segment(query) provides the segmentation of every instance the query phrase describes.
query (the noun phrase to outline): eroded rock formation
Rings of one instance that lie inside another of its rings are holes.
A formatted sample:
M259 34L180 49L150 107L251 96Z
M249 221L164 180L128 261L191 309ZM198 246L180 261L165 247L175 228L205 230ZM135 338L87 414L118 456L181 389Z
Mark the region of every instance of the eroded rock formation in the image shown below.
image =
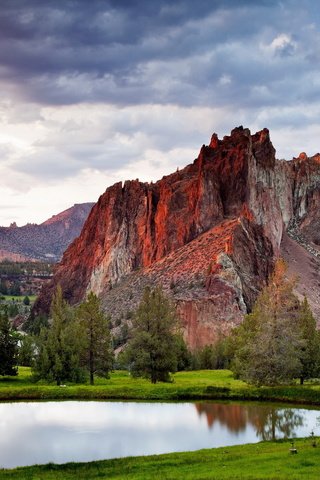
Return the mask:
M107 311L116 319L124 321L139 302L144 286L160 283L173 300L183 324L186 339L193 349L212 341L242 320L243 316L251 307L259 291L268 279L273 267L275 256L279 255L284 232L294 225L317 249L319 216L320 166L318 156L310 158L302 156L289 162L277 161L267 128L251 136L250 130L239 127L221 140L214 134L209 145L201 148L198 158L191 164L153 184L142 183L137 180L118 183L106 190L92 210L80 235L66 251L53 280L37 303L36 310L48 310L51 296L57 284L61 284L65 297L72 303L78 303L91 289L100 296Z

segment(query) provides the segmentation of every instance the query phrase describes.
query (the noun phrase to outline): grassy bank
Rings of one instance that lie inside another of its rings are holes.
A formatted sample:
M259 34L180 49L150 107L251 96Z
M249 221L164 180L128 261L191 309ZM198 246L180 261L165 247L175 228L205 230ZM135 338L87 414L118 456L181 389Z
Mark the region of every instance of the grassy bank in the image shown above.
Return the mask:
M176 453L156 456L136 457L77 464L71 463L60 465L51 464L40 466L25 467L12 470L0 470L0 479L17 479L24 480L39 479L43 480L100 479L125 479L129 480L166 479L182 479L186 480L205 479L243 479L275 479L279 480L284 479L296 480L305 479L319 479L319 453L320 445L316 448L312 447L309 439L301 439L294 442L298 453L294 455L289 452L290 445L289 441L277 442L266 442L254 444L183 453Z
M252 387L241 381L233 378L231 372L227 370L180 372L174 375L172 383L159 383L152 385L149 381L142 379L134 379L126 372L118 371L111 374L111 378L107 380L98 378L94 386L86 385L68 385L64 387L59 387L42 383L32 383L30 369L22 366L17 377L0 377L0 400L74 399L155 400L176 400L219 399L287 402L320 405L320 384L307 384L303 386L298 385L282 387Z

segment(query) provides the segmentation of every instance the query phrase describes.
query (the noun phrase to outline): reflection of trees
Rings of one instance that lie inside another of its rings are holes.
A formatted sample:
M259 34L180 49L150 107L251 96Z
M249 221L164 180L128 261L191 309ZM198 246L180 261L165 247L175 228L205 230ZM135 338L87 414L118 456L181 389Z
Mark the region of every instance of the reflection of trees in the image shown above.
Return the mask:
M219 422L222 425L226 426L230 432L237 433L244 430L248 423L252 425L256 431L257 436L264 440L270 440L278 438L287 438L293 436L296 427L303 426L303 415L295 409L287 408L278 408L266 405L247 405L203 403L196 403L195 407L199 415L206 415L208 427L211 429L215 422Z
M295 409L287 408L278 409L272 406L260 405L262 406L248 406L248 421L253 425L256 430L256 434L264 440L274 440L277 438L285 438L292 437L296 428L303 425L303 415L296 410Z

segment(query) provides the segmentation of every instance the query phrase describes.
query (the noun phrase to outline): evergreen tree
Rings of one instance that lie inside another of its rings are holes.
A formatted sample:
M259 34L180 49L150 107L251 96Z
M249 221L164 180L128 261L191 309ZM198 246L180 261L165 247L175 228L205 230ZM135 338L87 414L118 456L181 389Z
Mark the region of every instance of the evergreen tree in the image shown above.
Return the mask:
M94 293L90 292L86 301L81 304L77 311L77 316L80 326L81 335L83 336L82 349L82 363L89 372L90 380L90 384L94 385L94 375L97 374L108 378L109 372L112 368L114 359L109 328L109 320L105 315L101 307L100 301Z
M22 337L21 333L19 337L18 348L18 364L21 366L32 366L35 353L35 340L29 335L23 335Z
M133 327L131 333L131 337L126 353L130 368L133 376L143 376L150 379L153 384L159 381L168 381L170 372L176 371L177 367L177 355L179 347L179 342L177 332L177 321L175 312L173 307L160 288L151 289L146 287L143 298L133 318Z
M259 385L274 385L287 382L299 376L302 368L301 355L301 350L304 344L299 326L300 304L293 292L294 280L286 280L286 264L280 260L276 264L274 273L267 287L265 287L259 296L251 314L247 315L244 321L234 332L235 355L232 368L237 376L251 383Z
M300 308L300 313L298 318L299 322L300 333L302 341L302 346L300 350L300 360L301 364L300 379L300 383L303 384L305 379L311 378L317 376L319 372L320 356L320 344L319 333L316 328L316 323L306 297L305 296Z
M48 318L45 315L41 314L33 319L31 315L26 321L23 326L23 330L30 334L30 335L39 336L42 328L48 328L49 326Z
M14 299L8 306L8 314L9 318L12 318L16 316L19 312L18 304Z
M83 375L80 366L81 336L78 330L78 326L73 317L73 311L66 301L63 299L61 287L59 285L51 303L51 311L52 323L49 328L42 328L38 340L37 353L33 370L36 378L42 378L50 381L54 381L59 385L64 381L78 381L82 379Z
M17 367L18 349L17 345L18 339L15 335L10 323L6 309L0 312L0 375L7 375L14 376L18 374Z
M23 300L24 305L29 306L30 304L30 298L27 296L25 296Z

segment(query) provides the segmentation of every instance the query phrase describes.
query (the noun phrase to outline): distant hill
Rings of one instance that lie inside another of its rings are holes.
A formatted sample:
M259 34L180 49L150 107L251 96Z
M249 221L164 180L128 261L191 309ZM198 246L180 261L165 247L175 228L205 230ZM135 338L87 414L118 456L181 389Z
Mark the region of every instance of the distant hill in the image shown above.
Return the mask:
M0 261L4 259L15 261L37 260L53 262L59 261L63 253L69 245L80 233L83 225L94 203L84 203L82 204L76 204L72 207L52 217L41 224L28 224L18 228L14 222L10 227L0 227Z

